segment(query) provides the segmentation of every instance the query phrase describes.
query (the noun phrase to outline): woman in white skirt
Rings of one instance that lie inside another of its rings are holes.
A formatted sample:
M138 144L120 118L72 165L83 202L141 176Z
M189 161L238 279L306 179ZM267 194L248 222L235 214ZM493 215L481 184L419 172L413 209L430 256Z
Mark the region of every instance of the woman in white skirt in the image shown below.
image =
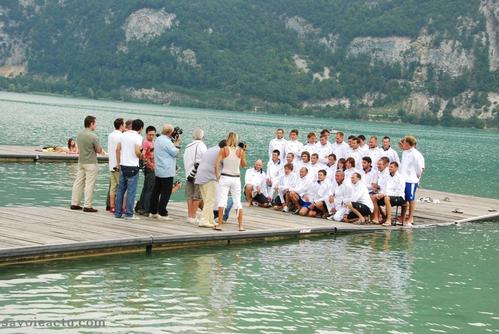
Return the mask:
M219 212L218 218L219 222L214 228L216 230L222 230L221 226L223 223L223 215L227 203L229 191L231 193L233 201L233 208L235 209L239 227L239 231L244 231L243 222L243 215L241 201L241 192L240 167L246 167L246 158L245 156L246 148L245 144L243 148L238 146L238 135L233 132L229 132L227 139L227 146L221 149L217 159L215 162L215 173L218 182L217 191L218 210ZM220 162L222 166L220 171Z

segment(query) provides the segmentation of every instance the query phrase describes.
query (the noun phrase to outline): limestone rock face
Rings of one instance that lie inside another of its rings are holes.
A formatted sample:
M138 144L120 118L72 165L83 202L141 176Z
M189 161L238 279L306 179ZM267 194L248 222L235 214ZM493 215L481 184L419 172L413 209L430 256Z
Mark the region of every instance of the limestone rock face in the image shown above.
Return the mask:
M499 27L499 2L496 0L481 0L480 12L484 15L486 22L486 30L488 38L489 46L489 66L491 71L496 71L499 67L499 35L498 31Z
M27 47L21 36L11 35L6 32L7 28L16 24L17 23L6 20L5 10L0 6L0 76L9 77L14 77L26 73L27 69L26 56Z
M444 40L436 47L431 47L431 37L424 34L414 40L404 37L394 37L378 38L366 37L356 38L349 44L348 53L351 57L362 54L369 55L374 59L389 64L394 64L399 63L403 65L415 61L422 65L427 65L431 64L436 70L440 70L454 77L461 75L466 71L473 68L474 58L472 54L469 50L465 50L458 41L452 40Z
M367 54L370 55L377 60L390 64L404 62L406 58L405 54L411 47L411 39L404 37L389 37L383 38L363 37L359 37L353 39L348 48L348 54L352 56L363 54Z
M159 36L164 32L172 28L175 22L176 14L168 13L162 9L158 10L146 8L143 8L131 14L126 21L124 26L126 41L127 42L134 40L142 41L147 43L154 38Z

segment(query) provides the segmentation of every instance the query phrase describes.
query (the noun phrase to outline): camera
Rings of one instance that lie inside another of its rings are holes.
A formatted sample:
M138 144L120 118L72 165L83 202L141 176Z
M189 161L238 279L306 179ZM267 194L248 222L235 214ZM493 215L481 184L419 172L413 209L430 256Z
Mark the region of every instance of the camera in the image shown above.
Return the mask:
M197 174L197 170L199 166L199 163L196 162L193 167L192 169L187 177L187 181L191 182L192 184L195 180L196 174Z
M243 142L239 142L238 145L238 147L244 150L248 149L247 148L247 144L246 144Z
M175 142L179 136L183 134L183 130L180 127L176 126L173 131L171 135L171 138L173 142Z

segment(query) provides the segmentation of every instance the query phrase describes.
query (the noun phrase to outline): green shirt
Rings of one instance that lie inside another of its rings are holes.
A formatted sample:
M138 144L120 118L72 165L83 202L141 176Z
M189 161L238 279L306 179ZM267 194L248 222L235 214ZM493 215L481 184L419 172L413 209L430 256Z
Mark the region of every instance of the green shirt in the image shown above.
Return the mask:
M80 164L97 164L97 158L96 149L100 147L99 139L96 134L92 131L88 129L85 129L79 133L77 137L77 143L79 151L79 160L78 160Z

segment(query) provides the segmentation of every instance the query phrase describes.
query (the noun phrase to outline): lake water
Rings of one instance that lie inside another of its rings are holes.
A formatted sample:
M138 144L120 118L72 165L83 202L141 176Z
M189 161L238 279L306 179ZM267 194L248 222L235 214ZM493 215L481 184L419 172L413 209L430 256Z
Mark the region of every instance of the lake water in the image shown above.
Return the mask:
M153 253L152 257L128 255L14 266L0 268L0 321L27 320L93 319L105 321L105 328L58 329L62 333L366 333L499 333L499 225L494 222L422 230L335 236L330 238L238 246L205 248ZM83 118L89 114L97 116L99 138L105 143L115 117L138 118L158 127L165 122L181 126L187 135L198 125L206 130L208 145L214 145L229 131L236 131L250 146L249 161L266 156L267 145L277 127L301 129L301 139L307 131L330 128L356 134L390 136L395 140L408 133L418 137L418 147L425 154L427 167L421 186L437 190L499 198L499 163L499 132L490 131L373 123L341 120L276 116L75 99L0 92L0 144L37 145L61 145L80 130ZM0 163L0 206L25 205L69 205L71 187L75 172L75 164L13 164ZM107 188L106 166L102 164L95 199L97 205L103 205ZM51 333L54 329L33 328L9 329L0 327L0 333Z
M225 247L217 247L153 253L149 258L139 255L128 255L51 263L12 267L0 270L0 319L32 320L81 319L105 320L106 328L64 329L61 333L382 333L497 333L499 329L499 286L498 281L499 223L484 223L444 228L418 229L411 231L338 236L334 238ZM20 331L0 329L1 333L47 333L42 328Z

